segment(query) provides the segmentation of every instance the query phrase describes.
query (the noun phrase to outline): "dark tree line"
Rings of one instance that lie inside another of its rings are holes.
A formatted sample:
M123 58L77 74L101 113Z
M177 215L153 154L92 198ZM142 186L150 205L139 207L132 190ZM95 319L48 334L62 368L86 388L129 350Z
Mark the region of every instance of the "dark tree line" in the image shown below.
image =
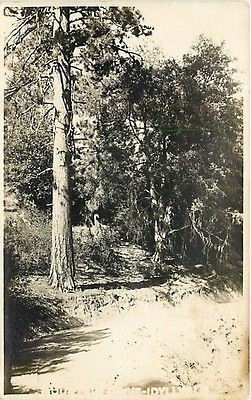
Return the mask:
M223 45L214 45L211 41L201 37L190 53L183 56L183 61L179 64L173 60L168 60L159 68L140 65L128 65L106 99L100 115L99 133L106 156L107 162L104 161L103 173L108 167L112 183L117 184L127 182L123 194L125 201L122 212L126 220L125 229L132 225L132 237L139 237L141 243L148 242L154 253L153 259L157 263L163 263L169 258L192 259L196 262L211 262L215 264L223 262L237 262L241 260L242 166L242 100L237 96L239 88L233 77L235 72L231 69L231 61L224 53ZM120 197L117 201L117 207L120 202ZM111 175L115 167L116 173Z

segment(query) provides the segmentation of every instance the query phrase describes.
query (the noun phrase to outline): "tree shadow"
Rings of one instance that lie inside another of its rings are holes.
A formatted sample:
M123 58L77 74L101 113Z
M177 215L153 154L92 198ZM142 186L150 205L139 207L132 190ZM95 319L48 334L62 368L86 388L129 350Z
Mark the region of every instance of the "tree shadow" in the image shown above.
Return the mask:
M196 264L198 265L186 266L183 265L170 267L166 274L166 279L164 287L155 288L154 290L164 299L173 305L184 297L193 294L199 295L210 299L218 303L226 303L231 301L233 293L237 293L241 295L243 294L242 268L236 269L226 269L222 271L218 271L209 265Z
M119 289L127 289L131 290L151 287L155 287L156 292L164 299L173 304L174 297L180 296L181 300L185 296L192 294L198 294L212 299L217 302L227 302L231 301L233 291L242 295L243 283L242 267L234 268L228 265L221 269L214 268L212 265L201 264L189 265L177 263L165 264L154 270L151 277L143 277L144 274L138 274L137 279L133 280L130 274L121 275L117 278L100 274L94 283L90 275L89 282L84 284L80 281L76 289L83 291L90 289L102 289L106 290Z
M130 289L135 289L146 288L157 285L160 285L166 282L166 277L164 276L162 277L153 277L149 279L145 279L140 281L110 281L103 283L99 283L81 284L76 288L83 291L85 290L92 289L107 289L105 290L114 289L123 289L121 288Z
M39 389L30 389L25 386L21 386L15 385L8 391L4 393L7 394L37 394L41 394L41 390Z
M40 374L57 371L64 368L62 364L69 361L71 354L75 354L81 352L86 352L90 350L92 346L97 344L110 335L108 327L107 329L88 331L84 327L66 330L51 334L29 342L24 343L16 354L15 361L12 371L12 376L16 376L35 373Z

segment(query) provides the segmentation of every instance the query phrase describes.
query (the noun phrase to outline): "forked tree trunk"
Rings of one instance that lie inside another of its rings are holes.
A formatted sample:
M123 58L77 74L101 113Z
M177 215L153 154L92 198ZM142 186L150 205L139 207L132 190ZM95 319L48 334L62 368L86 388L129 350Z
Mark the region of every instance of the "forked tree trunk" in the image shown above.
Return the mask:
M70 192L70 170L71 156L69 142L71 128L72 114L71 91L70 60L70 51L67 45L67 39L69 36L69 16L66 8L59 7L55 9L54 32L54 54L55 58L54 73L54 104L55 110L54 131L53 170L53 204L52 227L52 251L50 277L50 282L52 286L64 291L74 290L74 264L72 234L71 217Z

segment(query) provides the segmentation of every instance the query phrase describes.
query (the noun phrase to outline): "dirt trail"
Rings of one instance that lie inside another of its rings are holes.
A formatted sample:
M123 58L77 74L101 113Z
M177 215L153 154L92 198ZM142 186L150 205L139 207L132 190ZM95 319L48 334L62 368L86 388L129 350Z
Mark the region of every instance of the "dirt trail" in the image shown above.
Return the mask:
M139 396L138 391L153 394L160 386L167 394L163 397L170 398L173 392L181 398L187 399L197 393L199 398L206 399L208 392L211 399L244 398L247 390L246 363L244 351L247 339L244 334L244 303L242 297L237 297L230 303L218 303L192 295L174 308L165 301L151 303L141 302L119 313L106 313L104 317L89 326L59 332L27 343L22 351L23 364L15 368L13 372L12 383L16 392L40 392L47 398L51 393L60 394L64 393L66 399L75 394L98 398L108 390L107 398L123 398L129 390L130 398ZM153 290L149 288L140 291ZM186 391L190 391L189 397ZM132 393L130 387L134 388Z

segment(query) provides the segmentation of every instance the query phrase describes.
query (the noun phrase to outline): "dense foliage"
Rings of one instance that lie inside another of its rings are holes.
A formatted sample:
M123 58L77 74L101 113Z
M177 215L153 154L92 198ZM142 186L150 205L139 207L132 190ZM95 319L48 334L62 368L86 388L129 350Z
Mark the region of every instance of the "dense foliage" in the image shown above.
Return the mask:
M74 85L74 157L72 161L72 207L74 223L92 224L93 213L97 212L103 222L115 228L122 239L136 243L152 251L154 262L162 264L171 259L179 262L211 264L215 266L230 265L237 266L242 258L242 101L239 95L239 85L235 80L230 58L224 53L224 44L215 45L212 41L202 37L180 63L172 59L157 62L146 50L142 55L128 52L123 37L129 25L143 32L132 31L134 35L149 33L148 27L139 25L139 14L123 9L120 14L115 9L102 11L107 19L103 26L97 25L94 33L93 16L98 10L87 10L90 25L86 25L85 43L77 43L83 33L81 25L76 25L72 34L74 49L78 44L84 47L73 57L72 78ZM6 93L5 116L5 178L7 183L18 192L21 198L31 200L42 210L50 210L51 201L52 129L53 119L50 48L45 38L50 28L50 11L44 14L43 28L39 34L35 30L21 48L15 49L15 56L8 64L10 83ZM114 33L111 28L119 22L126 20ZM104 40L104 29L108 32ZM88 55L85 51L88 42Z
M91 107L86 105L88 96L83 96L83 89L87 95L90 79L99 82L111 73L120 69L124 62L131 54L125 41L129 36L151 35L151 29L142 23L142 16L138 11L130 7L58 7L68 19L69 25L66 37L53 38L55 11L54 7L6 7L4 11L9 18L13 17L16 22L6 40L5 51L8 83L5 93L5 160L7 180L17 188L19 193L32 200L43 210L51 206L52 169L52 150L54 117L53 112L53 73L55 65L55 55L53 51L55 40L61 41L70 58L71 72L71 84L74 96L77 92L76 88L81 84L81 78L83 71L90 76L82 88L82 94L80 99L74 97L70 100L75 106L81 102L81 109ZM69 140L73 156L76 148L72 139L75 132L72 125ZM78 190L73 190L73 202L78 204ZM32 162L32 157L36 153L36 162ZM13 160L14 155L19 156Z
M234 79L234 71L231 67L231 59L225 55L223 45L214 45L211 41L201 37L198 43L191 52L183 57L183 62L179 64L173 60L168 60L159 68L128 64L120 78L106 93L106 99L102 104L102 110L100 114L99 135L103 160L100 175L104 196L103 202L112 197L113 209L117 210L114 220L119 224L126 237L148 246L156 242L156 230L154 238L154 225L157 225L164 244L162 249L165 257L178 258L188 261L217 264L225 262L235 265L242 259L242 150L241 146L242 124L242 100L238 97L239 85Z

